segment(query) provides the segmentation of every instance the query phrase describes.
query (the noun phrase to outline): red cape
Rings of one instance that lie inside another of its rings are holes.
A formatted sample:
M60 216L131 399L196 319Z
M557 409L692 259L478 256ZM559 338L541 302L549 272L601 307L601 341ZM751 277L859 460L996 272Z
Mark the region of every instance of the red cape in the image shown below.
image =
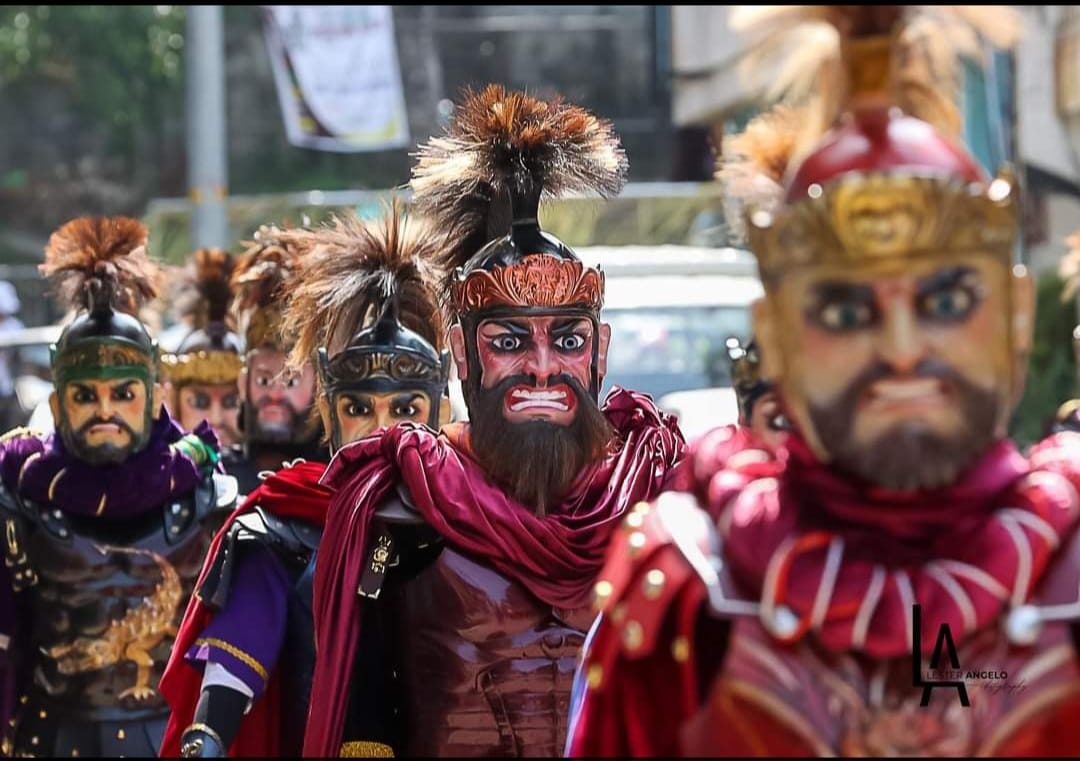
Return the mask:
M277 472L268 478L236 509L213 539L196 586L200 587L234 521L257 505L280 518L297 518L324 526L332 492L318 482L326 467L324 463L305 461ZM210 622L215 613L195 595L191 596L172 653L159 685L159 690L170 706L171 713L160 751L161 757L178 757L180 753L180 737L192 721L201 690L202 673L187 662L184 656ZM257 700L243 720L229 755L235 757L273 757L281 754L279 728L283 721L301 721L304 717L284 717L280 716L279 685L275 672L271 674L265 694Z
M357 590L366 558L368 527L375 512L395 486L404 483L420 515L454 548L469 554L520 584L545 603L566 609L587 605L609 541L624 514L633 504L657 495L666 475L683 454L684 442L673 419L661 413L648 397L618 388L610 394L602 410L619 435L608 456L584 468L559 506L540 518L492 483L464 446L465 430L451 425L440 436L416 425L403 424L343 448L334 458L323 481L335 489L315 576L314 603L316 658L304 756L336 757L340 750L360 619Z

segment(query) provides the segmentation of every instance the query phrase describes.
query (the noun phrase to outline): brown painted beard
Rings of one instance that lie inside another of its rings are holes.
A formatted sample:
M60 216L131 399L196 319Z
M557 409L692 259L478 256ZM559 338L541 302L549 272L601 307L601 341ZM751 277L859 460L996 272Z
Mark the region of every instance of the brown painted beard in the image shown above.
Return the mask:
M859 398L871 383L898 375L888 365L880 363L867 369L831 404L820 406L809 405L809 413L822 444L839 467L869 482L891 490L909 490L942 488L955 482L965 468L972 464L996 439L996 421L999 406L997 396L972 384L947 365L929 360L919 364L912 373L913 377L942 379L955 390L962 416L967 424L952 436L944 436L915 421L900 422L869 445L853 439L854 416Z
M471 379L465 382L463 388L469 412L471 448L475 457L493 481L503 487L516 500L534 509L537 515L544 515L566 491L584 467L604 455L615 433L596 402L576 380L565 375L553 376L548 385L566 383L577 397L576 416L568 427L541 421L511 423L504 418L502 411L506 394L513 385L536 385L535 378L523 374L507 378L491 389L484 389Z

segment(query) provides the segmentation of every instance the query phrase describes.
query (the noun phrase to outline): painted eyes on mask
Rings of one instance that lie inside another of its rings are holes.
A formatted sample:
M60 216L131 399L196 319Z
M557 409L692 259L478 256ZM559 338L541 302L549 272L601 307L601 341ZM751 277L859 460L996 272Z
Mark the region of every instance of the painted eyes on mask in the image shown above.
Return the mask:
M914 296L914 310L920 320L929 323L947 323L960 322L968 318L979 305L981 290L971 282L975 277L964 271L941 278L944 282L930 283ZM810 319L829 332L841 333L859 330L877 325L881 319L881 312L870 291L862 289L825 299L810 315Z
M522 347L523 342L520 338L511 334L502 334L494 337L491 341L491 345L498 351L503 352L512 352L517 350Z
M962 286L957 286L934 291L921 296L919 303L919 311L926 319L949 322L962 320L970 314L977 304L976 294L970 289Z
M412 402L394 402L391 407L391 415L396 418L405 419L414 417L420 413L420 407ZM366 402L356 402L354 401L347 404L344 409L345 415L349 417L369 417L373 415L373 409L371 404Z
M877 315L873 305L856 301L839 301L824 304L820 309L817 316L817 320L822 327L832 332L845 332L860 329L873 323Z
M264 375L260 375L255 378L256 385L263 388L268 387L274 382L276 376ZM282 380L281 383L285 388L293 388L297 386L301 383L302 378L296 374Z
M98 401L98 395L94 390L86 388L79 388L73 393L72 398L73 402L80 405L92 404ZM135 393L128 387L113 389L110 393L110 399L113 401L127 402L135 400Z
M577 352L585 346L587 340L585 336L579 333L572 333L560 336L554 338L553 345L558 349L565 352ZM501 334L491 339L491 345L498 351L507 353L517 351L525 345L522 339L511 334Z
M191 408L198 410L206 410L210 408L211 404L211 400L208 395L200 393L190 398L188 403ZM240 402L238 395L234 394L230 394L222 398L221 405L223 409L231 410L239 408Z
M372 408L370 404L364 403L350 402L345 406L344 411L345 415L349 417L366 417L372 415Z
M554 343L556 347L564 351L571 352L575 352L580 350L586 345L586 337L577 333L573 333L568 335L557 337Z

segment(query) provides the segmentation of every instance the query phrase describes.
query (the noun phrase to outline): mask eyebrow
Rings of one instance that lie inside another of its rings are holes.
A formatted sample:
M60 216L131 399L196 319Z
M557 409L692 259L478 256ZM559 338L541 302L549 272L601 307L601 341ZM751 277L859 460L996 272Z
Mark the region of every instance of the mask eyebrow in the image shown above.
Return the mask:
M526 336L530 335L531 331L528 325L523 325L519 322L507 320L494 320L492 323L518 336Z
M139 381L132 379L113 387L112 391L127 391L132 385L137 383Z
M973 268L965 266L955 266L941 269L920 280L917 287L918 294L923 295L936 291L952 288L962 285L975 286L975 282L965 282L977 280L977 274Z
M811 293L816 305L825 304L836 301L847 301L854 300L866 302L872 302L874 298L874 292L872 287L868 285L851 283L839 281L827 281L813 285Z
M405 403L409 403L423 398L423 394L419 392L405 392L394 397L393 401L398 404Z
M560 336L572 333L577 332L579 328L583 328L590 325L589 320L582 318L570 318L556 323L551 330L551 334L555 336Z

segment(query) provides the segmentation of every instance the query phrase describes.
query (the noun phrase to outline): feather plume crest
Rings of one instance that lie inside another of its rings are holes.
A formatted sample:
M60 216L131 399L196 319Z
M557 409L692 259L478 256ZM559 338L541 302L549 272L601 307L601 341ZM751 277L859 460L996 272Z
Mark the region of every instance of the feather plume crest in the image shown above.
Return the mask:
M203 248L195 251L184 268L180 269L174 281L176 285L172 299L174 312L177 316L190 319L194 329L205 329L210 323L224 323L232 327L229 312L232 299L232 289L230 281L236 265L236 258L228 252L214 248Z
M303 251L298 276L289 291L282 331L296 338L289 361L296 368L310 361L319 347L326 347L332 356L341 351L358 331L375 323L390 296L397 293L400 322L441 350L444 344L444 331L437 290L441 274L437 263L449 246L447 234L425 220L407 217L396 198L377 220L364 221L354 213L337 216L317 229L282 232L282 241Z
M960 59L983 60L982 39L1004 50L1016 46L1022 32L1022 15L1010 6L915 6L739 6L730 17L731 28L750 37L750 47L740 66L740 73L752 86L761 86L768 101L810 102L805 125L796 153L803 154L833 125L846 108L850 95L849 67L853 41L875 35L892 35L890 99L906 113L928 122L947 135L957 137L962 129L961 115L956 105L961 80Z
M132 218L118 216L110 217L79 218L69 221L52 233L45 248L45 261L39 268L64 306L80 310L91 309L91 300L106 299L112 308L136 316L145 303L156 297L160 286L161 272L158 265L147 256L148 230L142 223Z
M417 208L441 226L454 229L459 244L449 251L442 267L448 272L465 263L480 247L510 231L508 191L536 192L549 199L570 193L594 192L608 198L618 194L626 180L627 158L610 123L559 98L543 101L520 91L508 92L496 84L479 91L467 90L444 136L433 138L418 151L411 182Z
M743 132L726 138L715 177L722 185L725 220L735 239L745 241L745 212L749 209L774 210L782 200L784 179L795 152L800 133L806 118L806 109L781 103L751 120Z
M295 247L282 240L283 229L273 225L264 225L259 228L252 240L244 242L245 249L234 265L230 282L234 296L234 311L243 312L274 304L292 278L297 267L298 252Z

